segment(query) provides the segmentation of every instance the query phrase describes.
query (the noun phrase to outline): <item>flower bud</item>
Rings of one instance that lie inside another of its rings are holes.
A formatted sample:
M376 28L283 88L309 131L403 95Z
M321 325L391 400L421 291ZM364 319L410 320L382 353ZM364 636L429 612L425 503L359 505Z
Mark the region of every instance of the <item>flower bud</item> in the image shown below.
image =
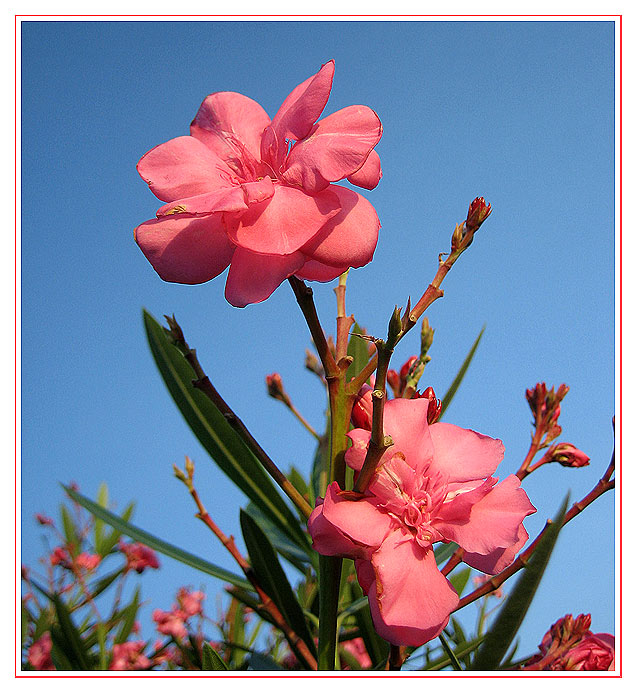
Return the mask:
M389 321L387 343L388 347L392 349L394 348L403 331L402 326L401 309L397 306L396 306Z
M269 396L277 400L287 403L289 402L289 398L284 389L281 376L277 372L266 376L266 384Z
M588 466L590 458L575 446L569 443L561 443L556 446L550 461L552 462L556 462L565 467L579 467Z
M483 197L475 198L469 207L465 224L466 232L475 232L491 213L491 204L487 205Z
M429 400L429 406L427 414L427 420L430 425L437 422L441 412L442 405L441 401L437 399L433 388L430 385L424 392L420 393L416 392L413 398L424 398Z
M317 357L313 353L306 349L305 364L306 368L320 377L324 377L324 371Z
M352 411L351 419L355 428L361 428L371 431L373 414L373 401L372 396L373 388L365 383L360 389L357 395Z
M386 376L387 382L391 388L393 393L395 397L400 397L401 393L401 378L398 372L393 369L389 369Z

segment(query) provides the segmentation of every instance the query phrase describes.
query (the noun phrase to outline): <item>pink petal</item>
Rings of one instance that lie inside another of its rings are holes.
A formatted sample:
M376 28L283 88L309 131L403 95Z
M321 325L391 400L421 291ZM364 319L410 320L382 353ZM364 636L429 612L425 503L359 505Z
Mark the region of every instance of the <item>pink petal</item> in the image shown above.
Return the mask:
M394 645L419 646L438 636L447 623L451 612L458 605L459 597L449 582L438 570L432 550L424 550L406 534L398 529L388 536L380 548L372 556L371 562L376 576L375 586L370 586L368 593L371 612L375 628L379 635Z
M262 132L270 123L270 118L262 107L255 101L241 94L233 92L217 92L208 96L201 105L191 125L191 135L205 144L224 160L237 156L236 141L242 143L256 161L260 158L260 145Z
M142 251L162 279L166 281L188 284L194 284L206 282L221 273L230 264L235 247L229 242L221 221L221 215L213 215L202 217L192 217L185 215L170 215L144 222L135 229L135 238Z
M280 143L285 139L298 141L307 136L326 105L331 89L334 72L334 61L332 60L322 66L318 72L297 86L285 100L272 120L272 127L277 134Z
M350 183L364 188L370 190L376 187L382 177L382 173L379 154L373 149L362 167L354 173L348 176L347 179Z
M303 246L302 251L312 259L324 264L340 267L362 267L371 261L377 244L380 223L373 207L365 198L350 189L335 185L331 185L318 195L330 193L337 197L341 208L339 212L326 221L320 231Z
M374 590L373 594L375 594L375 584L376 576L371 561L362 559L355 559L355 567L358 581L364 593L367 595L370 589L373 588Z
M153 193L160 199L167 202L193 196L212 191L219 187L227 187L232 184L234 176L222 160L195 137L183 136L171 140L152 149L142 157L137 166L138 173L149 185Z
M209 214L219 212L242 212L248 210L243 189L239 186L221 187L213 191L187 198L175 200L164 205L156 212L158 217L179 213L196 214Z
M455 541L468 552L487 555L500 548L508 548L518 543L520 526L526 516L536 512L526 493L520 486L520 481L517 476L511 475L495 486L473 504L468 504L463 517L454 512L453 507L456 502L463 503L463 494L444 506L439 513L440 519L436 521L436 528L440 530L446 538ZM479 493L477 489L469 494ZM489 484L491 479L484 483Z
M314 260L308 260L299 271L294 274L300 279L313 281L326 282L331 281L343 274L348 268L347 266L339 268L323 264Z
M338 529L355 543L364 547L377 548L390 530L393 524L392 518L386 513L378 509L370 499L366 498L359 500L348 500L341 495L338 484L334 482L328 486L322 508L325 519Z
M241 248L236 248L226 283L225 294L226 298L233 306L242 308L251 303L257 303L267 299L279 285L301 267L305 260L304 256L299 252L288 255L263 255Z
M241 186L244 192L246 204L250 205L264 201L270 198L274 195L275 189L274 185L270 177L266 176L262 180L243 183Z
M491 475L502 460L504 455L504 447L502 441L448 423L434 423L429 429L434 448L434 464L432 468L446 476L450 482L482 479Z
M331 182L335 182L354 174L362 168L374 146L378 143L382 134L382 126L376 113L366 106L348 106L319 121L314 127L309 135L295 144L288 155L283 176L285 180L291 184L299 186L310 192L315 192L325 188Z
M366 548L356 544L339 529L326 519L323 512L323 499L319 498L316 506L308 519L308 530L313 541L313 548L323 555L329 556L368 557L370 551Z
M347 434L352 442L352 446L346 450L345 455L346 464L356 471L361 471L365 459L371 434L369 430L359 429L354 429Z
M423 473L425 468L431 463L434 451L427 421L427 411L430 402L426 399L408 399L398 398L387 402L384 409L384 426L385 434L391 436L393 441L393 447L389 449L394 454L399 451L404 455L409 465L418 473Z
M514 561L515 557L527 541L529 536L523 525L519 525L518 538L515 544L506 548L499 548L485 555L469 552L465 552L462 557L463 562L479 570L484 573L493 575L498 573L507 567Z
M263 202L253 204L245 214L233 220L227 220L229 238L240 247L259 253L274 255L285 255L293 253L298 250L320 231L328 219L337 214L340 208L339 197L328 189L312 197L299 189L276 185L273 197Z

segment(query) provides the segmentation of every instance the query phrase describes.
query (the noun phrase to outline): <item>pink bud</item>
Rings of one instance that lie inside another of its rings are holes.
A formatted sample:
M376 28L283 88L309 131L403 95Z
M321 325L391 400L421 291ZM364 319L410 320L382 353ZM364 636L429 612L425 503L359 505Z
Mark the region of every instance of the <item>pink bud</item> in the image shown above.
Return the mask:
M429 400L429 406L427 414L427 423L430 425L436 422L440 416L442 405L441 401L437 399L433 389L430 385L423 393L416 392L413 399L424 398Z
M487 205L483 197L475 198L469 207L465 224L467 231L476 231L491 213L491 204Z
M357 428L371 430L372 425L373 407L373 401L372 396L373 388L365 383L360 389L353 407L351 416L353 425Z
M38 513L34 516L39 524L47 526L53 526L54 523L52 519L42 514Z
M559 443L554 450L552 457L551 462L557 462L563 466L568 467L579 467L588 466L590 458L575 446L569 443Z

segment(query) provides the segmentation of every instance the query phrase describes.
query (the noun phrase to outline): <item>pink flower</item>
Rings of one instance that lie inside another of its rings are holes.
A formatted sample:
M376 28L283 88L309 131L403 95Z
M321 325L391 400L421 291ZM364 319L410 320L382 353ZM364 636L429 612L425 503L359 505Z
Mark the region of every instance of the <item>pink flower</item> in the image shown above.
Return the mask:
M55 670L51 657L52 642L50 632L47 631L36 641L30 646L28 653L27 660L34 670Z
M142 670L150 668L152 664L149 658L142 654L142 650L146 647L146 643L142 641L131 641L113 645L113 657L108 670Z
M570 443L560 443L555 446L550 462L557 462L561 465L567 467L572 467L576 468L586 466L588 465L590 459L586 454Z
M159 199L167 203L157 211L157 218L140 224L135 231L137 244L163 280L194 285L211 280L230 266L226 287L226 299L238 308L264 300L290 275L309 280L330 281L350 267L362 267L372 259L380 225L374 209L367 200L348 188L330 184L343 179L368 189L375 188L381 178L380 161L374 149L383 132L379 117L367 106L349 106L317 122L330 95L335 63L330 61L291 92L272 120L255 100L234 92L216 92L206 97L190 127L190 136L177 137L147 152L138 163L139 173Z
M559 671L570 670L599 671L615 670L615 657L614 636L606 633L593 634L589 629L591 622L591 614L581 614L574 619L572 614L568 614L552 625L545 635L539 648L539 653L530 659L522 669L527 670Z
M372 665L371 659L365 647L364 642L362 637L344 641L342 644L343 649L345 650L355 658L361 669L370 669ZM349 666L343 666L343 670L350 670Z
M147 568L159 569L159 563L156 555L154 551L148 547L140 543L129 543L119 542L119 549L125 554L127 561L126 570L134 570L141 574Z
M66 548L58 546L54 549L50 555L49 559L52 566L59 565L67 569L70 565L70 556Z
M152 619L157 623L157 631L163 634L170 635L177 639L187 637L187 630L185 626L185 621L187 618L187 614L181 610L173 608L171 612L165 612L159 609L153 610Z
M181 609L186 614L186 618L202 613L202 602L206 596L202 591L191 591L184 587L179 589L177 596L177 600Z
M84 552L75 557L74 562L74 566L80 570L84 570L88 572L92 572L99 564L101 560L101 556L94 554L89 554Z
M509 565L528 537L522 523L524 518L535 511L516 476L511 475L499 483L491 475L503 458L504 448L501 441L446 423L427 424L429 399L392 399L385 406L385 433L392 437L393 445L384 454L363 496L341 491L336 481L329 485L324 500L319 500L307 524L316 550L325 555L338 555L355 559L358 581L368 596L375 628L382 637L396 645L419 646L437 636L445 626L459 599L451 584L438 570L432 548L435 542L456 542L465 550L463 560L469 565L490 575ZM361 469L370 437L370 431L355 429L349 433L352 443L346 454L346 462L357 471Z

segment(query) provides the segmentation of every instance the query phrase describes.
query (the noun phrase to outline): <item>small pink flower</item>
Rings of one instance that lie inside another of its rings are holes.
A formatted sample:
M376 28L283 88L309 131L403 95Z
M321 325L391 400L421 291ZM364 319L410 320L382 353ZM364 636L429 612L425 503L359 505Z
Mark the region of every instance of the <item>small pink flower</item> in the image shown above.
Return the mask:
M99 564L101 560L100 556L96 554L89 554L84 552L75 557L74 562L74 566L80 570L84 570L88 572L92 572Z
M386 403L384 418L385 433L392 437L393 445L385 452L363 496L357 498L350 492L342 492L336 482L330 484L324 499L320 499L308 522L314 548L322 554L354 558L359 582L368 597L374 625L378 633L392 644L418 646L439 635L460 600L450 582L437 569L432 547L435 542L457 542L464 550L463 561L482 572L493 574L508 566L528 538L521 521L534 510L516 475L511 475L498 484L492 475L503 457L504 449L501 441L445 423L427 424L429 399L414 399L395 399ZM346 462L357 471L362 468L370 435L368 430L354 429L348 434L353 443L346 453Z
M70 567L70 556L66 548L58 546L51 552L49 559L52 566L59 565L66 568Z
M51 657L51 652L52 644L50 632L46 631L39 639L33 643L29 649L27 659L30 665L36 670L55 670Z
M113 657L108 670L144 670L150 668L153 662L141 652L147 644L142 641L131 641L113 645Z
M355 657L361 669L370 669L372 665L371 659L366 648L362 637L344 641L342 644L343 649ZM343 666L343 670L349 670L350 666Z
M181 609L186 614L186 618L202 613L202 602L206 596L202 591L191 591L184 587L179 589L177 596L177 600Z
M139 247L163 280L194 285L214 278L230 266L226 287L226 299L237 308L265 300L288 276L317 281L331 281L350 267L360 267L370 262L376 246L380 224L373 206L355 191L332 183L345 179L368 190L374 188L381 178L380 160L374 149L381 137L382 127L378 117L368 106L349 106L316 122L329 99L335 64L331 61L291 91L272 120L255 100L234 92L214 92L204 100L190 128L190 135L175 138L145 153L138 165L139 173L159 199L167 203L157 211L157 218L140 224L134 232Z
M159 569L159 563L156 555L154 551L148 547L140 543L130 543L120 542L118 546L120 550L125 554L127 561L126 570L134 570L138 573L142 573L147 568Z
M187 630L185 626L185 621L188 615L183 611L174 608L171 612L166 612L159 609L154 610L152 616L153 621L157 624L157 631L163 634L170 635L178 639L187 637Z

